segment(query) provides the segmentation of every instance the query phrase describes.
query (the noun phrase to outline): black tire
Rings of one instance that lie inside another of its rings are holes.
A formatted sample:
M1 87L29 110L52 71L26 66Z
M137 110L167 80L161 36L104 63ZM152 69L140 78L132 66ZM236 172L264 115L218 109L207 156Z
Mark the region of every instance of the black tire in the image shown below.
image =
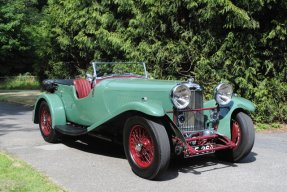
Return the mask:
M160 177L165 171L169 165L170 157L170 143L168 135L164 126L159 122L154 121L140 116L134 116L127 120L124 127L123 140L125 154L132 169L135 174L143 178L148 179L156 179Z
M50 143L57 143L59 140L59 133L56 132L55 129L52 128L52 118L49 107L46 101L42 101L40 105L39 112L39 126L42 136L44 139L46 141Z
M232 119L231 122L231 137L233 137L232 133L232 129L233 123L237 123L239 125L240 135L239 139L235 140L237 145L237 147L233 149L230 149L216 152L216 156L221 160L232 162L238 162L247 156L251 151L253 147L255 139L255 131L253 123L251 118L246 114L242 112L238 112L240 113L235 114Z

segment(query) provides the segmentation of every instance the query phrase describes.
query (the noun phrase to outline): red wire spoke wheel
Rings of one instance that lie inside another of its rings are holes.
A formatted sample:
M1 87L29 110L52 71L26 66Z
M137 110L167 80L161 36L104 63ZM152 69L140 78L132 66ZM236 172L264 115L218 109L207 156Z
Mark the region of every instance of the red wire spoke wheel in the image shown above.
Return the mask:
M47 105L43 105L45 106L42 106L40 113L40 122L41 126L40 126L42 131L45 136L49 136L51 134L52 126L52 120L51 115L49 109Z
M140 125L136 125L131 128L129 139L129 148L131 156L134 161L139 167L144 168L150 167L154 159L154 145L152 140L150 136L144 127Z
M53 128L52 125L52 117L49 106L46 101L42 101L40 105L39 110L35 110L38 111L39 122L39 126L42 136L46 142L54 143L58 142L59 135L58 134Z
M232 121L231 130L231 141L235 143L236 145L236 147L238 147L240 143L241 137L241 131L240 131L241 129L239 123L235 120Z
M255 138L255 133L254 126L252 120L246 113L242 112L238 112L232 116L231 125L230 124L231 141L235 143L236 147L232 149L230 149L219 151L216 152L216 155L219 159L231 162L238 162L247 156L250 152L253 147Z
M164 173L167 168L169 164L170 156L170 143L168 135L165 128L159 119L150 119L143 116L133 116L126 120L123 132L123 143L126 156L129 163L134 173L139 176L146 179L155 179L160 177Z

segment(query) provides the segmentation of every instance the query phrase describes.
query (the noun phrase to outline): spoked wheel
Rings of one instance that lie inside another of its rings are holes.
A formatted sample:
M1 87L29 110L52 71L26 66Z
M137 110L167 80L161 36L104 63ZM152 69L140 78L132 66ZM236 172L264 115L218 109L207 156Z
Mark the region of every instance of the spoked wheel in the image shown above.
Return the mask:
M154 144L150 136L146 130L143 126L138 124L139 125L134 125L131 129L129 137L129 149L131 157L135 164L141 168L146 168L151 166L154 160Z
M231 123L231 141L236 144L236 147L238 147L240 143L241 137L241 129L239 123L235 120L233 119Z
M44 101L40 104L39 113L39 127L42 135L45 141L52 143L54 143L58 141L58 135L56 132L52 127L52 118L48 104Z
M128 119L125 124L124 131L124 147L126 156L132 169L134 173L143 178L149 179L153 179L157 178L165 171L168 166L170 158L170 145L168 136L164 126L160 123L139 116L135 116Z
M233 162L238 162L249 154L254 144L255 136L255 132L253 123L250 117L246 114L242 112L238 112L233 118L232 117L230 130L231 132L231 141L235 143L236 147L232 149L225 150L216 152L217 157L222 160Z

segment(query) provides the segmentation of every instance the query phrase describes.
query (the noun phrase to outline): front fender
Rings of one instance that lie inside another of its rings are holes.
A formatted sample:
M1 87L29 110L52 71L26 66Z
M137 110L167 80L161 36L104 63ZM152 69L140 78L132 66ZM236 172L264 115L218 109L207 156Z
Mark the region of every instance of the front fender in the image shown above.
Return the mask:
M135 111L139 112L152 116L159 117L163 117L165 114L163 107L160 103L154 102L153 101L141 102L136 101L134 102L130 102L111 112L112 113L107 116L109 117L104 117L90 126L88 127L88 131L90 131L102 124L115 117L119 115L128 111Z
M131 102L124 105L115 112L117 114L128 111L138 111L151 116L161 117L165 115L165 114L164 110L161 104L154 102Z
M54 128L56 124L57 125L65 125L66 123L66 118L64 106L60 97L57 95L56 94L44 93L38 97L35 105L32 118L34 123L38 124L39 122L39 111L40 105L42 101L46 101L49 107L52 119L52 128Z
M241 97L234 96L232 99L232 101L227 105L220 105L219 120L218 132L228 137L229 138L231 138L230 127L232 114L236 111L254 112L255 110L255 105L250 101ZM204 107L212 107L216 106L216 104L215 100L210 100L204 103Z

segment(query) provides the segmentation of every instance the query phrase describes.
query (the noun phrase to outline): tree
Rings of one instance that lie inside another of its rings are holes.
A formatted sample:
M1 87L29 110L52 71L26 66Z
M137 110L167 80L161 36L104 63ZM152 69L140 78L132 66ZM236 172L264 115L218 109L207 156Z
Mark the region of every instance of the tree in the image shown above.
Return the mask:
M41 35L37 34L38 30L38 22L41 20L39 11L45 3L43 2L39 3L35 0L0 0L0 62L1 68L0 75L9 75L27 72L33 72L33 66L36 62L37 56L36 51L38 47L37 46L36 42L41 42L42 40Z
M50 19L52 55L47 73L51 76L72 77L81 71L87 68L90 60L126 60L147 61L149 70L154 78L177 79L185 79L190 76L195 76L196 80L205 86L207 90L211 90L221 80L229 81L233 85L235 90L238 94L254 101L258 108L257 119L261 121L270 122L275 120L280 121L286 121L287 108L286 103L286 71L287 67L286 46L287 3L283 0L241 0L237 1L227 0L136 0L103 0L99 1L77 0L49 0L46 12ZM213 95L210 91L209 98Z

